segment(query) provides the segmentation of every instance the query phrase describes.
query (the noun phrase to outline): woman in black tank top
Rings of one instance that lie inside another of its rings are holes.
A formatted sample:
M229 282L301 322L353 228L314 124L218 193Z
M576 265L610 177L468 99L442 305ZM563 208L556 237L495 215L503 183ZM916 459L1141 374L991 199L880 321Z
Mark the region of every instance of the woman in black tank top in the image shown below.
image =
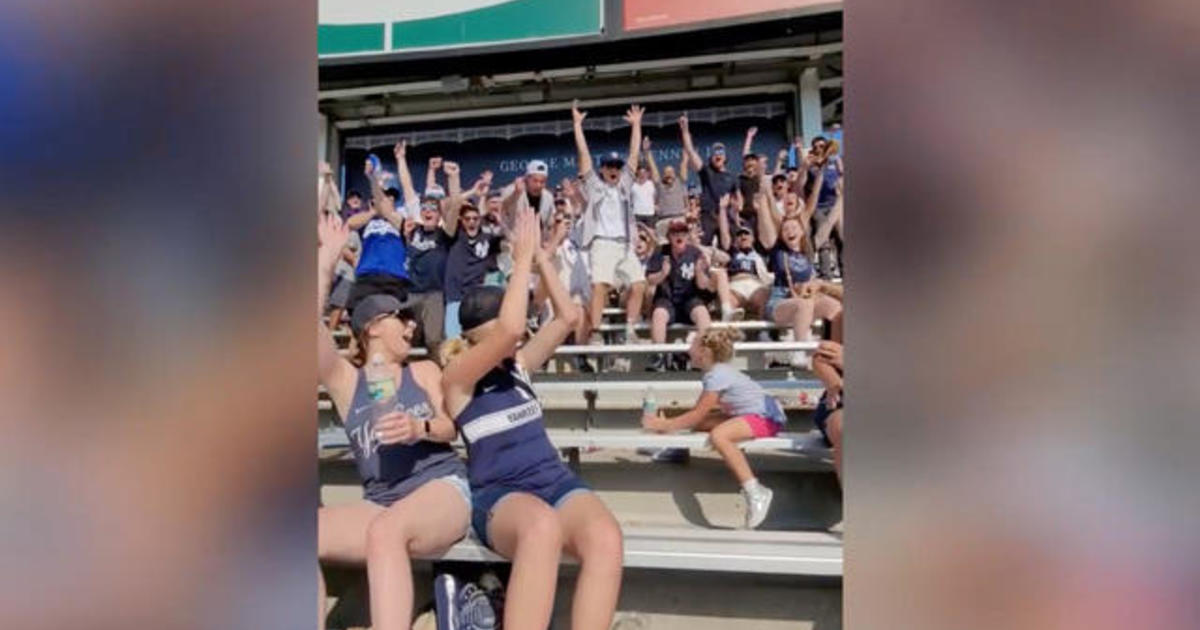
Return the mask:
M401 305L390 296L370 296L357 306L352 321L363 356L380 357L385 391L388 372L394 375L390 385L408 401L409 413L393 411L376 416L370 409L371 399L358 390L368 385L356 367L340 356L329 329L319 320L336 260L349 233L336 215L320 219L318 262L318 381L326 388L340 419L354 418L362 434L354 442L356 458L382 459L379 448L414 449L399 460L421 457L423 463L436 460L434 465L398 475L378 474L374 480L383 486L379 492L368 492L370 498L318 509L318 559L322 562L366 564L370 586L370 611L375 629L407 628L411 625L413 592L409 555L439 555L463 537L469 525L470 503L463 465L455 456L446 457L434 443L448 443L456 437L456 428L444 411L440 369L431 361L415 362L405 368L413 332L411 321L400 318ZM319 570L319 628L324 629L325 587ZM426 394L428 405L423 404L414 385ZM421 479L435 468L440 477Z

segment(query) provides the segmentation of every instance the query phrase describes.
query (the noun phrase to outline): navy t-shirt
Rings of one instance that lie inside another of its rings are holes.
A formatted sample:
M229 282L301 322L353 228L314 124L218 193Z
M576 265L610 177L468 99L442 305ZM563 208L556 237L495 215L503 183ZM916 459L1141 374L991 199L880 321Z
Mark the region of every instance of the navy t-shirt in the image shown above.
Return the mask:
M710 163L706 163L700 170L698 174L702 188L700 199L701 210L702 214L708 214L714 216L719 206L722 195L731 194L737 189L737 176L727 170L717 171Z
M448 253L453 239L440 227L429 230L422 226L418 226L413 229L408 244L408 271L414 293L422 293L442 290L444 282Z
M670 244L663 246L652 255L647 265L646 273L657 273L662 270L664 258L670 257L670 272L660 288L671 301L678 304L698 295L699 290L695 282L696 274L700 272L702 260L701 250L689 244L678 258L671 254Z
M748 274L757 276L758 272L757 261L762 261L765 266L765 261L757 250L753 247L747 252L743 252L736 247L729 249L730 261L727 266L729 276L735 276L743 274Z
M459 229L453 242L450 246L446 262L446 270L444 286L446 302L461 301L466 288L482 284L487 273L498 269L496 261L500 248L502 237L479 232L474 237L468 236L465 230Z
M837 191L837 185L840 178L837 168L832 159L823 167L824 175L818 197L816 207L822 210L827 210L833 207L836 203ZM816 177L818 169L814 167L810 172L810 177Z
M389 221L380 217L373 217L360 230L362 245L361 254L355 275L379 274L388 275L407 280L406 263L406 247L399 230Z
M775 275L775 286L783 288L789 288L788 279L788 272L784 270L790 268L791 284L799 284L811 280L814 274L814 270L811 261L804 253L790 250L784 243L780 242L771 252L771 269Z

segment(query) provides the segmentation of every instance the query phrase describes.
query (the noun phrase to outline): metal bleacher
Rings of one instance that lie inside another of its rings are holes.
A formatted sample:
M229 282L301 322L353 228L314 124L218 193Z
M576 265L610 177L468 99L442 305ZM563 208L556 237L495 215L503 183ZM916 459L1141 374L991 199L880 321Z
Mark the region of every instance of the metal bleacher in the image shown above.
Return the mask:
M758 476L777 493L770 518L758 531L735 529L740 518L736 484L709 445L705 433L651 434L640 429L640 410L643 393L651 387L662 410L687 409L701 391L698 371L660 373L601 371L595 374L564 371L555 367L533 375L533 384L545 409L548 436L568 461L612 509L624 531L626 567L637 569L840 577L842 573L842 540L826 528L841 519L840 492L832 472L831 454L811 425L811 411L821 393L821 382L795 369L765 367L764 354L815 348L815 342L744 342L736 344L736 361L782 403L790 419L786 431L775 437L749 441L741 444ZM328 500L357 495L356 478L344 471L349 462L348 443L324 391L318 391L319 443L322 464L323 496ZM683 340L674 343L560 347L555 356L568 359L577 355L643 357L662 352L686 352ZM505 562L469 537L437 559L476 562ZM692 456L686 464L655 463L639 449L688 448ZM738 322L727 324L745 330L776 330L772 323ZM625 330L618 321L601 328L605 334ZM677 325L670 332L677 339L691 330ZM621 309L605 309L607 318L623 318ZM348 335L338 334L339 343L348 343Z

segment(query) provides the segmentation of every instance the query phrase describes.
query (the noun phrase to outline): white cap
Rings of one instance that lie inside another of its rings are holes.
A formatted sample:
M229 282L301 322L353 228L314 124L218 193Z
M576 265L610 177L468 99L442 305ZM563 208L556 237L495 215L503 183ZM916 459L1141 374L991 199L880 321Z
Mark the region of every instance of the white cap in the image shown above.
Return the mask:
M535 159L528 162L526 170L526 175L540 174L548 176L548 166L544 161Z

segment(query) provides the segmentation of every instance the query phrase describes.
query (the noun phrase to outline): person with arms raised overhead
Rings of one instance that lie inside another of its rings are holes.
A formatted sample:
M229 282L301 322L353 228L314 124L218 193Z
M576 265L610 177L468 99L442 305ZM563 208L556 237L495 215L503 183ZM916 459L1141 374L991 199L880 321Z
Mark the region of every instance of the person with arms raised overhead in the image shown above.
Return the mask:
M403 217L396 209L394 202L388 197L383 187L386 174L378 165L378 158L372 155L365 161L364 172L371 185L372 196L370 209L355 213L346 220L349 229L359 231L362 248L355 274L355 283L347 304L352 317L355 306L365 297L376 294L388 294L400 301L406 301L409 287L409 279L406 268L407 256L406 246L402 237ZM414 194L411 202L417 202Z
M631 105L624 118L631 126L628 163L616 151L606 155L600 165L599 173L595 170L583 129L586 112L580 112L577 100L572 106L573 127L578 156L578 171L584 182L584 196L587 202L582 218L580 247L587 251L593 285L590 315L593 329L597 330L601 324L603 312L610 289L645 284L642 268L634 250L637 231L631 199L634 174L629 165L636 165L640 157L642 106ZM641 320L641 290L637 290L626 306L625 341L630 342L636 339L634 328Z
M726 149L722 142L712 143L709 161L705 163L695 148L686 115L681 118L680 123L685 153L689 158L693 168L697 170L701 185L700 205L701 213L702 243L710 246L717 233L717 214L720 209L722 198L737 191L737 177L727 169Z
M468 451L468 471L473 493L472 528L483 543L513 563L505 601L503 627L509 630L544 630L550 623L561 553L565 551L581 561L573 598L571 627L577 630L607 630L611 626L620 588L623 558L621 530L611 512L564 463L546 433L541 405L527 375L541 368L575 326L580 310L573 305L546 250L541 247L538 221L529 208L517 213L512 233L513 269L507 288L480 287L465 295L459 314L464 339L448 341L442 351L447 408L460 430ZM555 317L523 345L533 264L553 304Z

